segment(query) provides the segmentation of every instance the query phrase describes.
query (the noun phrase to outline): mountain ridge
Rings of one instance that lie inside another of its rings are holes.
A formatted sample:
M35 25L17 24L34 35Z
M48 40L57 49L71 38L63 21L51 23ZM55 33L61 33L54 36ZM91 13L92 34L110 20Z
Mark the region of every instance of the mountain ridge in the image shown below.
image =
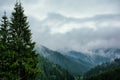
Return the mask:
M43 46L38 47L36 48L38 53L49 60L49 61L59 65L63 68L69 71L69 73L73 74L74 75L81 75L85 73L87 71L95 66L103 63L106 62L113 61L110 59L115 58L114 56L103 56L99 53L102 51L107 55L109 52L112 55L114 54L119 55L120 55L120 49L115 49L117 50L113 49L114 50L110 49L105 49L105 50L103 49L93 50L93 54L96 54L94 55L88 55L82 52L74 51L59 51L61 50L55 51L50 49Z

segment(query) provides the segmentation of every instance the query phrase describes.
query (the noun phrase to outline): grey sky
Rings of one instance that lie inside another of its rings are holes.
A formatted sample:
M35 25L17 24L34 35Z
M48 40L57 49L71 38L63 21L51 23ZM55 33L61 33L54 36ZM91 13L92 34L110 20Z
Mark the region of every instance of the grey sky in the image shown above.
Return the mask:
M33 35L33 39L38 43L35 44L39 45L40 44L44 45L49 48L54 49L62 49L66 48L76 50L85 50L97 48L119 48L120 46L120 35L119 37L120 31L120 9L119 11L120 0L22 0L21 1L25 10L25 13L28 17L31 27ZM9 13L7 13L10 17L10 12L13 10L16 0L0 0L0 16L2 16L2 14L4 11L5 10Z

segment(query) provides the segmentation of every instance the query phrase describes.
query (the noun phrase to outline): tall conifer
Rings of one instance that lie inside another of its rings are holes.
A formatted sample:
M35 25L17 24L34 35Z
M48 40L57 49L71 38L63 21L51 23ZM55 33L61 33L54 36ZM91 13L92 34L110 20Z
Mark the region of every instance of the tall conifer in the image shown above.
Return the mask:
M17 58L18 62L17 72L18 72L17 74L20 79L21 80L35 80L36 76L38 72L37 66L38 60L37 54L35 52L34 47L35 43L33 42L32 41L31 36L31 32L29 28L29 25L27 21L27 17L24 15L24 11L22 6L20 2L19 4L18 1L15 5L14 11L12 13L11 19L10 28L12 35L11 46L12 50L16 52L19 55L14 57Z
M6 80L10 79L14 80L12 79L16 77L15 76L13 73L13 71L11 70L13 70L12 66L14 63L14 59L11 57L14 56L14 52L10 50L10 45L9 47L10 43L9 45L10 37L11 37L10 34L10 30L9 23L8 19L6 15L6 12L4 12L4 14L2 18L2 21L0 22L2 22L0 26L0 80ZM14 76L13 78L13 74Z

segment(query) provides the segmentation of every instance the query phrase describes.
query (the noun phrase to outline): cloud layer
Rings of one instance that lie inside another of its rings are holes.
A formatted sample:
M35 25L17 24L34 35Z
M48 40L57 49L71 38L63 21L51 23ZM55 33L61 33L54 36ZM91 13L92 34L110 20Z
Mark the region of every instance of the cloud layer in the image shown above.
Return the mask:
M66 49L81 50L85 50L99 48L120 48L120 22L120 9L119 11L120 0L40 0L32 1L34 0L29 0L29 2L26 0L22 1L22 2L25 9L25 13L28 17L31 27L30 27L32 31L33 34L33 38L37 45L41 44L44 45L49 48L54 49ZM2 14L4 11L5 10L9 13L7 13L10 17L10 13L13 9L14 5L16 1L14 0L0 0L0 16L2 16Z
M101 15L89 18L78 19L65 17L59 14L54 14L50 13L46 19L42 21L41 20L41 25L37 27L38 31L36 33L36 29L35 32L34 32L36 36L34 36L38 39L34 39L39 42L37 43L43 44L48 47L54 49L62 49L66 48L76 50L85 50L97 48L119 48L120 46L119 39L120 41L120 35L119 37L120 31L120 15L109 15L111 14L105 15ZM39 37L36 37L37 36Z

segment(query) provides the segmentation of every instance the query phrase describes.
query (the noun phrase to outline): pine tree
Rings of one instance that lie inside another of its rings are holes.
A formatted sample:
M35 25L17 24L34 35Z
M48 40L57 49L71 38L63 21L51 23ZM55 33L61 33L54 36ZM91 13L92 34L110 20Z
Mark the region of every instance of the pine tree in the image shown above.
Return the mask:
M8 23L9 25L8 19L6 15L6 12L5 12L2 18L2 21L0 22L2 22L0 26L0 79L3 78L1 79L5 78L5 75L4 75L7 70L5 69L7 69L7 65L6 64L7 60L4 58L7 58L7 55L5 55L6 51L6 50L8 47L7 48L8 42L8 27L9 29Z
M0 42L3 47L4 45L3 49L4 47L6 50L9 40L9 36L10 38L9 33L9 23L8 19L6 15L6 12L4 12L4 14L2 18L2 22L1 20L2 24L1 22L0 33ZM1 47L1 49L2 49L2 48Z
M18 65L16 69L17 75L18 79L23 80L35 80L36 78L37 73L39 72L37 67L38 61L38 57L34 49L34 47L35 43L33 42L32 41L31 36L31 32L29 28L29 25L27 21L27 17L24 15L24 11L22 6L20 2L19 4L18 1L15 5L14 11L12 13L10 27L11 32L12 36L12 39L10 40L11 46L11 50L15 51L15 53L19 54L13 58L17 59L17 63Z
M9 23L8 19L6 15L6 12L4 12L4 14L2 18L2 21L0 22L2 22L0 26L1 26L0 29L0 80L9 80L7 79L16 80L12 78L16 78L14 77L16 76L13 77L12 74L13 76L12 66L14 63L14 61L12 57L13 56L16 54L14 52L10 50L9 42L10 40L10 32Z

